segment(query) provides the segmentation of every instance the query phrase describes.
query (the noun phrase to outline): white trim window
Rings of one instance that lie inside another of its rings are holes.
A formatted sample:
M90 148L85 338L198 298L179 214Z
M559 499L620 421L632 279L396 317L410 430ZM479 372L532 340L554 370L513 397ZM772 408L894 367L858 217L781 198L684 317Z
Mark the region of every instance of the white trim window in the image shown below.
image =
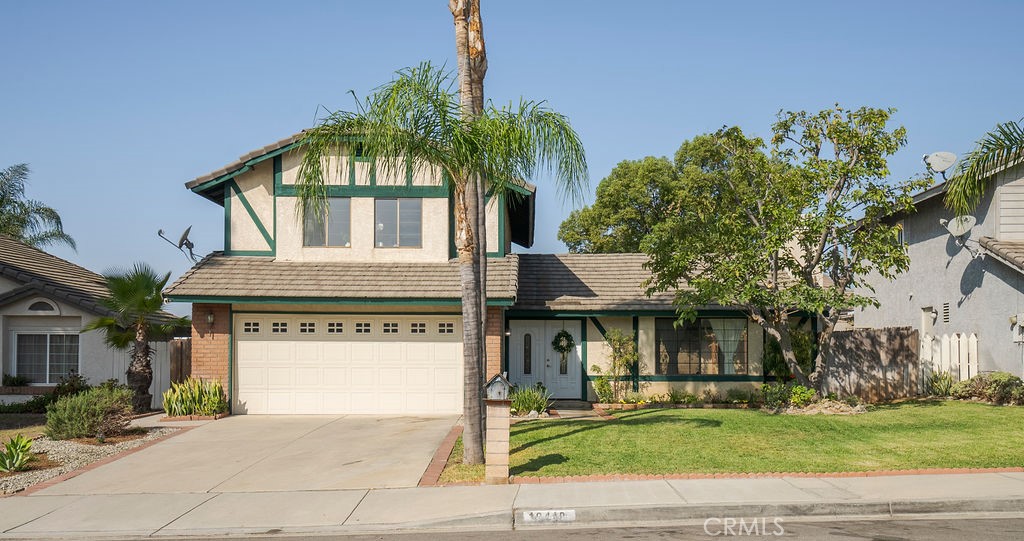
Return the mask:
M16 375L27 378L31 384L56 384L62 378L79 372L80 346L78 334L55 332L26 332L14 332L13 358Z
M377 248L390 248L409 247L418 248L422 246L422 200L414 198L397 198L393 199L375 199L375 236L374 243Z

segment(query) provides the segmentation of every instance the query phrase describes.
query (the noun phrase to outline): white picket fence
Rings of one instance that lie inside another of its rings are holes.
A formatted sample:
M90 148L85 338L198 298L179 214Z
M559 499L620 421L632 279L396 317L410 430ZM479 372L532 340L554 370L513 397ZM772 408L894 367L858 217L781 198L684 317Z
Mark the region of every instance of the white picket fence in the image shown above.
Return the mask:
M978 374L978 336L974 333L955 333L941 336L924 335L921 340L921 351L922 383L926 385L931 374L942 372L950 373L957 381L965 380Z

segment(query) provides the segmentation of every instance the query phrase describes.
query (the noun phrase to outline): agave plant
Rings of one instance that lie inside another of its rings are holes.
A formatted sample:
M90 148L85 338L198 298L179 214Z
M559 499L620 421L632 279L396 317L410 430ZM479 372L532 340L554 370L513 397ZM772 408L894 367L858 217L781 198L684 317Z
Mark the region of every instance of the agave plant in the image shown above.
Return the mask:
M25 470L32 458L31 449L33 441L20 434L18 434L5 443L4 448L0 453L0 472L16 472Z

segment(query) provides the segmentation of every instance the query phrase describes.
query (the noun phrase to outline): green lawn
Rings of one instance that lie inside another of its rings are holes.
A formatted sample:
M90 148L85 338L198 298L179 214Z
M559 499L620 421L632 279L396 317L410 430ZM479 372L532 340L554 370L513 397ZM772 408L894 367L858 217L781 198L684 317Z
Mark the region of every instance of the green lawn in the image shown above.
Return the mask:
M513 424L511 431L511 474L518 476L556 476L621 473L634 474L791 472L829 472L932 468L1024 466L1024 407L1005 407L950 401L925 401L873 407L867 414L852 416L815 416L773 415L754 410L656 409L616 412L617 421L559 420L537 420ZM453 467L448 477L466 479L472 476Z

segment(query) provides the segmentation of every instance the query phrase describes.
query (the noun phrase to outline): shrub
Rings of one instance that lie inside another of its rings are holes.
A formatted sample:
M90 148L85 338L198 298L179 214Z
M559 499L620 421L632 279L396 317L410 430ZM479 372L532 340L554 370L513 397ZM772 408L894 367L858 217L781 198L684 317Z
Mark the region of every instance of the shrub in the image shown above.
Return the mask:
M606 377L600 376L594 380L593 387L599 403L611 403L614 399L614 397L611 385Z
M86 378L72 371L69 375L62 377L54 389L53 394L54 400L58 400L62 397L75 395L89 390L91 387L88 383Z
M511 411L514 413L528 413L532 411L543 412L547 409L551 395L541 383L537 383L534 387L517 387L513 389L510 396L511 404Z
M3 374L2 379L2 385L4 386L17 387L26 386L31 382L28 378L24 376L20 376L5 374Z
M950 392L952 397L957 399L966 400L974 398L980 398L982 394L982 390L985 384L984 375L979 375L967 380L959 381L952 386Z
M108 436L115 435L122 432L127 428L132 416L132 404L133 392L126 389L93 388L85 392L61 398L47 408L46 435L57 440L87 437L94 437L101 442Z
M779 383L767 383L762 385L762 389L763 403L764 407L775 410L783 408L789 403L791 388L785 384Z
M700 401L705 404L709 404L720 403L722 399L720 394L714 390L710 388L706 388L702 390L700 397Z
M799 408L805 407L815 401L816 394L816 390L800 385L795 385L791 387L789 395L789 403L793 406Z
M928 384L929 395L941 397L947 397L951 395L952 389L955 383L953 376L948 372L942 371L931 374Z
M1016 405L1024 405L1024 385L1013 390L1012 395L1012 403Z
M606 343L610 350L608 371L609 381L613 394L612 401L620 401L626 393L629 382L625 376L631 373L635 367L642 373L645 368L641 365L633 333L627 334L619 329L614 328L607 331L604 336Z
M667 402L674 404L693 404L698 402L700 400L694 395L682 390L672 388L667 394Z
M995 372L989 375L987 384L984 389L984 399L995 404L1007 404L1013 401L1013 396L1014 390L1024 386L1024 382L1018 377L1006 372Z
M747 403L749 400L749 393L745 390L737 388L731 388L726 391L725 399L727 403L738 404Z
M19 433L4 444L4 448L0 453L0 472L16 472L26 470L29 462L32 458L31 449L32 445L32 441Z
M163 408L169 417L195 415L211 416L226 412L228 407L223 388L220 382L215 380L204 380L190 377L183 381L172 384L170 389L163 393Z
M634 391L629 391L624 395L623 400L622 398L623 403L632 404L641 404L649 402L648 398L642 393Z
M805 373L809 372L813 365L814 350L816 346L813 333L795 328L791 328L791 339L794 352L798 364ZM782 380L790 379L791 372L783 357L779 342L771 337L765 344L762 360L764 373L773 375Z

